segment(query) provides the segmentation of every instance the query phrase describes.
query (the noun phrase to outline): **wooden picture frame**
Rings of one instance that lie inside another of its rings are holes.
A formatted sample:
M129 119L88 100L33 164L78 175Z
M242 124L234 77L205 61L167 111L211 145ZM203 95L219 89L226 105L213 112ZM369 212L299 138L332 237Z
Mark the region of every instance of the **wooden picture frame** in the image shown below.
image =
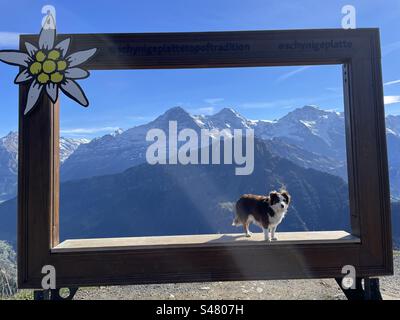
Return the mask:
M77 240L71 245L59 242L59 103L54 104L43 94L38 105L29 115L23 116L28 87L20 84L19 103L19 170L18 203L18 284L20 288L41 288L43 265L53 265L57 273L57 287L208 281L340 277L343 265L354 265L358 278L393 274L392 246L389 191L379 33L378 29L357 29L353 30L331 29L323 30L252 31L228 32L119 34L78 34L58 35L58 40L71 37L71 52L98 47L98 52L84 67L93 70L129 69L237 67L342 64L345 99L345 120L351 223L351 235L340 234L329 239L310 234L315 240L284 241L268 244L263 241L219 242L211 243L196 241L133 245L130 239L106 239L99 241ZM20 49L25 51L24 42L36 43L38 36L22 35L20 39Z

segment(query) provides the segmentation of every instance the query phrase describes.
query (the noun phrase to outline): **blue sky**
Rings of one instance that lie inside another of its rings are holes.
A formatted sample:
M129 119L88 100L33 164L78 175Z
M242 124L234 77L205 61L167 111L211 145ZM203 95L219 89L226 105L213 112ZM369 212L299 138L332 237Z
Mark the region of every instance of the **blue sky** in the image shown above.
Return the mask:
M2 10L0 22L0 49L17 48L18 33L39 33L42 16L41 10L44 5L51 4L56 8L58 33L148 32L256 30L323 28L341 28L341 6L348 4L354 5L357 11L357 27L379 27L381 31L383 61L382 61L387 114L400 114L400 80L400 42L400 0L370 1L325 1L311 0L305 1L207 0L195 1L185 0L107 1L64 1L0 0ZM163 70L94 71L89 78L80 82L92 104L87 110L64 97L62 99L61 126L63 135L92 137L105 134L118 127L127 128L149 121L170 107L179 105L194 113L213 113L224 107L232 107L250 119L271 119L278 118L295 108L308 104L317 104L323 109L343 109L341 73L341 66L319 66L315 67L239 68L229 69ZM17 86L13 84L17 68L0 63L0 137L17 128L17 105L18 101Z

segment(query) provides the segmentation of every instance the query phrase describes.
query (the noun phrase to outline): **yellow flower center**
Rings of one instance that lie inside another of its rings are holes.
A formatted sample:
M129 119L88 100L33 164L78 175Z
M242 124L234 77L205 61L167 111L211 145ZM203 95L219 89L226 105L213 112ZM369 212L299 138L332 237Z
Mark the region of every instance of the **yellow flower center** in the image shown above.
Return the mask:
M59 83L63 80L64 76L64 75L58 72L54 72L56 73L51 74L51 78L50 76L51 82L55 83Z
M67 61L61 58L61 51L54 49L49 51L41 50L37 51L33 58L34 60L28 69L31 75L36 76L37 81L41 84L46 84L50 82L57 84L61 83L65 79L64 72L68 66Z
M50 60L46 60L43 64L43 70L44 72L49 74L53 73L56 69L56 63L54 61Z
M46 59L46 55L43 51L39 50L38 52L37 50L35 57L36 61L41 62L42 62Z
M59 60L61 61L57 61L57 70L59 71L63 71L67 68L67 64L65 60Z
M42 84L46 84L49 80L49 75L42 72L42 73L39 74L37 78L37 81Z
M36 62L32 63L29 69L29 70L32 75L36 75L40 73L42 69L42 64L39 62Z
M48 54L48 59L54 60L55 61L59 59L61 54L60 53L58 50L51 50Z

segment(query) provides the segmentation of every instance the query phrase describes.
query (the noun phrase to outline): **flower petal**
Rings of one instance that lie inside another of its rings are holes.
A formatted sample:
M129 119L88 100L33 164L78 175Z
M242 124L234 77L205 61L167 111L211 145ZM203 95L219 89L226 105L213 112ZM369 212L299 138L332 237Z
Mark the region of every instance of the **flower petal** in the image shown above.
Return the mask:
M52 83L48 83L46 86L46 91L48 95L53 103L56 103L58 96L58 87L57 85Z
M43 87L43 86L39 84L36 80L34 80L31 85L28 92L27 99L26 107L24 112L25 116L36 104L42 91Z
M28 53L30 57L33 57L36 52L37 50L38 52L38 48L35 47L35 46L28 42L25 42L25 46Z
M80 68L70 68L66 70L65 73L66 78L75 79L83 79L88 77L89 76L89 72Z
M28 54L22 52L16 51L9 51L3 50L5 51L0 51L0 61L2 61L8 64L26 67L28 67L28 62L31 60Z
M44 25L43 25L40 33L39 42L39 48L49 50L53 49L56 33L55 22L53 17L50 13L46 18Z
M66 79L66 81L65 82L61 84L61 88L64 93L69 97L77 102L83 106L86 107L90 104L89 103L84 93L81 88L76 82L72 80Z
M57 49L61 50L63 59L66 55L70 44L70 38L68 38L58 43L55 47L55 49Z
M66 58L68 61L69 67L73 67L81 64L88 60L88 59L94 55L97 50L98 49L94 48L92 49L87 50L83 51L80 51L72 54Z
M23 69L17 76L14 81L15 84L17 84L25 82L32 79L32 77L26 69Z

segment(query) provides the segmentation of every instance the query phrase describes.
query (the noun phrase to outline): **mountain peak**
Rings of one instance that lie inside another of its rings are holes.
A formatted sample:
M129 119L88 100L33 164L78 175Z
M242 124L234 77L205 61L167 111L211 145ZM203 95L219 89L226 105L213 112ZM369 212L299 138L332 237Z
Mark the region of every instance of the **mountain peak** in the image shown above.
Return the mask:
M387 121L388 119L393 120L400 119L400 115L388 114L386 117Z
M390 115L386 116L386 129L388 133L390 133L400 136L400 116L398 115Z
M18 132L16 131L11 131L6 135L9 136L18 136Z
M10 131L7 135L1 138L0 139L0 145L4 146L8 151L13 152L17 152L18 146L18 132L14 131Z
M164 126L167 126L169 121L178 121L178 126L183 128L187 127L189 128L198 127L193 116L192 116L185 110L182 107L178 106L169 109L150 123L145 126L160 128L167 128Z
M220 111L210 117L215 118L223 118L227 119L238 118L243 121L243 120L247 121L247 119L232 108L229 108L227 107L220 110Z
M315 105L305 105L301 108L299 108L300 110L309 111L322 111L322 110L319 106Z
M281 119L293 121L291 120L296 120L317 121L318 119L327 118L340 118L344 115L342 113L331 110L326 110L319 107L315 105L306 105L304 106L296 109L290 112L282 118Z
M7 135L1 138L3 140L5 140L14 139L18 137L18 132L16 131L10 131Z
M292 113L299 114L323 114L327 112L329 112L325 110L320 108L319 106L315 105L305 105L302 107L294 109L292 112L289 112L289 114Z
M167 110L163 115L164 116L168 116L175 115L173 116L180 115L189 115L189 113L181 107L180 106L176 106Z
M117 136L123 133L125 131L121 128L116 129L113 133L110 134L115 137L116 136Z
M316 105L306 105L301 108L296 109L293 111L300 111L313 113L318 114L330 114L341 115L342 113L337 111L333 109L323 109Z
M210 126L218 128L240 129L249 128L250 124L250 121L231 108L223 108L218 112L213 115L205 117Z
M180 106L176 106L169 109L153 121L154 124L154 122L165 121L169 121L173 120L178 121L187 121L191 119L193 120L193 117L185 110L181 107Z
M215 115L222 114L229 114L238 115L238 113L232 108L225 107L215 114Z

